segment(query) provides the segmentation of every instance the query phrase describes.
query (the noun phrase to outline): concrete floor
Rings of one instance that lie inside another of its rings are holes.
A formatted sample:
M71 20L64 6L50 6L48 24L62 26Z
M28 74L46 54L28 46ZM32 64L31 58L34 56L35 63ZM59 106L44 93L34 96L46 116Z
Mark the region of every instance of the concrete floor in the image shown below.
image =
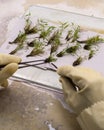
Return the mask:
M68 110L63 98L63 95L55 92L49 91L47 91L43 89L41 89L36 86L29 86L19 82L14 82L5 90L0 91L0 130L81 130L78 124L75 119L75 115Z

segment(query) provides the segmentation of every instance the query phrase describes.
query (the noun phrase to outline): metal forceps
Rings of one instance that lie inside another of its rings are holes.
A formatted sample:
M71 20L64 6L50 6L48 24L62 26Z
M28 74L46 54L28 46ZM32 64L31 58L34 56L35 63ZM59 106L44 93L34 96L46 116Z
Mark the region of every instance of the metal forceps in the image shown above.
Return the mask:
M42 60L35 60L23 62L20 62L19 65L18 69L29 67L36 67L38 65L45 64L45 63L44 59L40 59ZM31 63L32 63L32 64L31 65Z
M53 69L45 67L39 67L38 65L46 64L45 59L39 59L39 60L25 61L18 63L18 69L20 69L28 67L38 67L44 70L51 70L56 71L57 67L52 63L50 61L50 64L56 69ZM7 65L0 65L0 69L1 69Z
M18 69L29 67L36 67L38 65L45 64L45 63L44 59L40 59L42 60L35 60L23 62L18 63L18 67L19 65ZM0 65L0 69L1 69L7 65Z

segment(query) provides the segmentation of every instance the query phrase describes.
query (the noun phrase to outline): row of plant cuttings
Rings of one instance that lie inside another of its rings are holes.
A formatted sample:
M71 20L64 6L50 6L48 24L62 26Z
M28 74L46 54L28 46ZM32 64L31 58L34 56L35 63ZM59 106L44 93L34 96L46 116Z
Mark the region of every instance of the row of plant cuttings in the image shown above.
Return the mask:
M78 25L78 27L73 24L69 25L66 21L65 23L59 22L59 26L58 27L50 25L49 24L46 20L38 19L35 25L33 27L33 24L30 18L30 14L28 14L25 19L26 25L25 23L24 32L21 33L21 31L18 35L16 39L13 40L15 41L9 42L11 44L16 43L14 44L18 44L19 48L18 46L15 51L11 52L12 53L16 53L16 51L22 48L27 38L27 35L34 34L38 33L40 35L37 37L34 37L34 40L32 42L28 43L28 46L34 47L35 42L36 44L36 39L38 38L38 40L43 39L43 43L47 43L47 45L49 45L53 43L54 43L56 47L57 46L61 44L60 38L61 40L62 36L62 35L65 30L66 29L70 26L71 28L69 32L68 30L68 33L65 39L65 40L69 41L71 38L73 43L78 37L79 27Z
M27 38L27 35L39 33L39 37L37 38L35 37L33 41L27 43L27 46L32 47L33 47L33 50L26 56L34 56L38 55L42 53L44 53L45 47L47 45L51 45L50 54L50 56L44 61L47 62L51 62L56 61L56 58L53 57L52 53L56 52L59 47L62 43L61 44L61 39L63 35L62 35L67 28L67 35L66 33L64 40L65 38L66 44L77 42L75 43L78 43L74 46L68 47L68 46L61 51L55 56L60 57L61 57L67 54L75 54L82 42L83 43L85 44L83 48L84 49L89 51L89 54L88 59L91 59L95 53L95 50L92 49L92 46L96 46L98 42L99 43L104 42L104 39L99 36L100 35L94 36L83 41L79 41L79 34L81 30L79 26L77 26L74 24L73 23L69 24L68 22L62 23L61 22L59 28L55 29L57 28L55 26L51 26L44 20L38 19L36 25L34 26L32 26L32 22L29 17L27 18L26 19L26 23L24 28L24 32L22 34L21 31L14 41L8 43L13 44L13 43L18 45L17 46L10 54L14 54L15 53L19 50L22 49ZM77 65L81 63L83 61L81 57L81 55L73 64L73 65ZM40 39L43 39L43 42L40 41ZM47 42L47 44L43 44Z

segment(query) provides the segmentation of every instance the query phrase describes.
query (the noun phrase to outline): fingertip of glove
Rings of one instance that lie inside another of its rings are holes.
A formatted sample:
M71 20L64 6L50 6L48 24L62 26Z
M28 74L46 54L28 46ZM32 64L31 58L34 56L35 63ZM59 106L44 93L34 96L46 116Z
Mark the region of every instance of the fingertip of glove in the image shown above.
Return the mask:
M18 68L18 64L16 63L11 63L7 66L9 66L11 72L15 72Z
M73 67L74 66L67 65L66 66L62 66L57 69L57 73L62 76L66 76L67 73L70 72Z
M19 63L23 60L18 56L17 56L9 54L4 54L0 53L0 65L6 65L10 63Z
M1 86L5 88L9 87L8 86L8 80L4 80L0 85Z
M9 74L10 76L17 71L18 67L18 64L16 63L12 63L8 64L5 68L5 73Z
M18 62L19 64L22 60L19 56L18 58Z
M16 72L18 68L18 64L16 63L11 63L7 65L0 71L0 75L1 79L0 77L0 82L2 82L7 79L11 76Z
M11 62L16 63L20 63L22 60L20 57L12 55L10 55L13 61Z

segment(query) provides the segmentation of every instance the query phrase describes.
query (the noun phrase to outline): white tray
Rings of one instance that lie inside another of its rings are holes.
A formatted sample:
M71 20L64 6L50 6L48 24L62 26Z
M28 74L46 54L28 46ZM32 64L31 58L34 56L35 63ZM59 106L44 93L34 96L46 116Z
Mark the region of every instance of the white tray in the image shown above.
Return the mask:
M45 19L56 22L58 21L65 22L72 22L80 26L85 29L90 30L96 31L98 33L103 33L104 31L104 19L100 18L90 17L91 16L82 15L74 13L58 10L48 8L37 6L33 6L29 8L24 15L28 14L29 12L31 15L31 17L42 18L40 19ZM50 88L61 89L61 85L59 82L59 77L56 72L52 72L54 71L40 69L40 68L29 67L27 68L21 69L17 71L14 75L16 77L22 78L27 80L31 82L34 82L38 84L44 85ZM84 66L86 66L94 69L100 72L104 75L104 68L103 70L104 62L103 58L104 56L104 45L102 45L100 49L95 56L91 60L83 62L81 65ZM23 22L20 22L20 19L22 19L22 16L18 17L20 18L15 18L9 23L8 28L7 39L3 45L1 46L0 51L0 52L7 53L6 46L7 46L7 42L12 39L12 38L16 36L16 32L18 32L22 27ZM19 25L16 24L18 23L12 24L16 21L14 20L19 21ZM60 64L63 65L65 65L65 61L64 64Z

